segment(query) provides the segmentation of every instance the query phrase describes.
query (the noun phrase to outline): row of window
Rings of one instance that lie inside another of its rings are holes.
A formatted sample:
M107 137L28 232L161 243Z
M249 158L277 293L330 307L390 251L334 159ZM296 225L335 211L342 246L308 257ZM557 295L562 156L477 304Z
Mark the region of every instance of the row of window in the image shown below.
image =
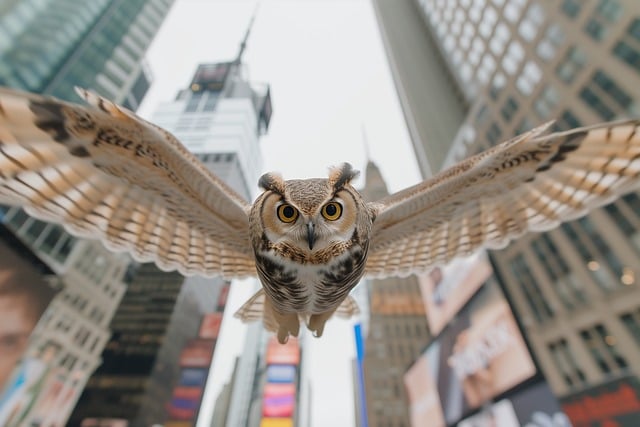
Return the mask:
M556 309L548 302L557 299L567 311L584 305L588 302L587 291L584 285L572 270L567 260L567 254L561 254L557 244L550 234L544 233L532 242L533 255L545 274L556 294L545 295L524 254L519 252L510 262L510 267L514 277L518 278L531 313L539 324L554 317ZM592 280L602 292L606 293L637 284L634 269L621 263L620 258L605 240L588 217L584 217L576 221L562 224L560 228L562 235L555 234L557 239L566 239L581 260ZM612 221L620 230L621 234L629 237L629 241L640 257L640 197L633 192L624 196L618 201L605 207L603 211L610 215Z
M619 350L618 339L604 325L599 323L579 331L581 342L588 351L591 358L602 374L607 375L613 375L623 372L628 369L629 363ZM580 364L571 346L564 337L563 338L547 345L551 357L565 384L570 387L578 387L586 385L588 381L583 368ZM640 345L640 307L633 311L621 315L619 319L633 337L638 345Z

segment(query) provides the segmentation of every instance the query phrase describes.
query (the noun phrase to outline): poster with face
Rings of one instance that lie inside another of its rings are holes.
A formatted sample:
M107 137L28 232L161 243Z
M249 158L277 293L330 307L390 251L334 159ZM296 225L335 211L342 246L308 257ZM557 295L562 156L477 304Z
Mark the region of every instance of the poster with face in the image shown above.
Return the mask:
M0 239L0 392L5 388L13 370L27 349L29 337L46 308L55 295L54 291L45 280L44 276L34 264L33 257L23 252L27 250L10 247L8 243Z

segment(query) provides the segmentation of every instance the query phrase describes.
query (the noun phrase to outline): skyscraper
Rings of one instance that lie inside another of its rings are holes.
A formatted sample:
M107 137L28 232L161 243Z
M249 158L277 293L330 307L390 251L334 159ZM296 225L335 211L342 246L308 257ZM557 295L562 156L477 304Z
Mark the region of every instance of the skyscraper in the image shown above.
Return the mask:
M98 0L89 4L73 0L5 1L0 7L0 84L20 89L49 94L73 101L79 100L73 89L75 85L87 87L133 109L137 108L149 86L149 75L142 62L142 58L173 0L139 1ZM16 367L15 378L25 384L37 380L39 385L27 411L15 392L13 402L22 405L19 422L16 417L10 422L61 424L65 423L89 377L102 362L101 353L111 334L109 327L113 315L132 277L129 257L122 254L112 254L98 242L73 238L59 226L33 219L17 208L0 208L0 218L3 229L9 230L21 244L13 247L16 252L31 251L47 265L56 276L52 281L59 290L49 305L33 333L22 364ZM4 399L0 411L13 409Z
M436 144L441 153L433 159L435 170L422 169L426 175L554 118L553 131L640 114L640 4L631 0L619 0L542 2L533 0L404 1L404 6L423 20L422 36L432 40L432 44L419 43L391 13L388 2L374 0L397 86L420 90L420 85L404 76L405 68L420 65L410 62L406 47L438 58L457 88L448 97L458 98L463 94L470 105L451 140L445 141L414 137L414 145L427 147ZM590 399L612 398L621 390L630 390L636 406L639 402L638 365L631 362L640 358L640 293L638 286L640 259L640 199L634 192L589 215L550 232L525 236L503 250L491 252L492 262L516 313L524 328L535 357L566 412L574 422L630 422L630 408L621 408L609 413L585 415L584 407ZM435 110L403 101L406 117L426 117ZM435 111L435 118L452 119L447 109ZM412 70L425 78L423 84L430 78L426 70ZM414 41L401 46L399 34Z
M371 279L366 281L369 297L368 335L364 344L365 352L363 363L364 381L364 396L359 396L359 401L366 401L367 417L370 426L401 425L409 426L408 402L402 376L407 367L418 357L430 338L418 281L414 275L404 278ZM378 167L373 162L368 162L365 176L366 184L362 192L364 198L370 201L382 198L389 194Z
M200 416L211 417L212 413L200 414L199 410L207 379L230 283L219 278L183 277L175 272L167 273L148 263L139 268L112 323L113 335L103 356L104 362L90 382L74 415L74 425L92 425L102 419L114 417L126 420L133 426L194 424ZM159 105L151 120L172 133L209 168L247 200L252 198L261 162L259 138L268 128L271 111L269 86L250 83L245 76L241 58L246 38L237 57L231 61L199 65L188 88L182 89L172 101ZM206 318L216 323L209 333L204 333ZM238 364L245 366L243 357Z
M0 7L0 84L33 92L50 94L68 100L77 101L73 86L89 88L114 101L135 111L149 87L151 77L142 60L147 49L174 0L149 1L145 0L97 0L89 3L77 0L27 0L19 2L9 2Z

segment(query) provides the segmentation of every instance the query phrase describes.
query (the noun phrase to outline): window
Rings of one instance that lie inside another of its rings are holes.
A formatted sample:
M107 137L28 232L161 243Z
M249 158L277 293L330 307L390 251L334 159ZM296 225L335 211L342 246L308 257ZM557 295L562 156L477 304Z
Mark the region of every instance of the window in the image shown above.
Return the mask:
M575 230L574 227L574 223L562 223L561 228L571 242L574 249L578 252L595 283L604 291L611 291L614 287L614 281L607 269L603 268L590 249L586 239L581 238Z
M599 116L605 120L605 121L612 120L616 115L612 109L602 100L598 94L588 87L584 87L580 93L580 98L590 107L597 112Z
M569 110L565 110L558 118L554 124L552 128L555 132L576 128L582 126L582 122Z
M622 8L617 0L600 0L600 1L593 14L587 22L584 29L586 33L590 35L595 41L601 41L606 38L609 26L616 23L622 15Z
M500 142L501 136L502 136L502 132L497 123L493 122L490 126L486 134L486 137L488 141L491 146L495 145Z
M559 101L559 97L558 93L553 86L547 85L541 92L534 102L533 107L539 118L544 121L550 119L557 106Z
M634 338L637 344L640 345L640 308L636 309L636 310L626 313L621 316L621 320L630 333Z
M198 110L198 107L202 98L202 92L198 93L193 93L191 97L187 103L185 110L185 112L194 112Z
M626 369L628 365L625 358L621 355L617 349L617 340L613 335L609 333L605 326L601 324L596 324L593 327L580 331L580 336L602 373L607 374Z
M582 5L582 0L564 0L561 6L561 10L568 16L572 18L576 18L580 12Z
M622 109L628 109L632 102L632 98L605 73L601 69L595 72L592 80L606 95L617 103Z
M623 213L618 205L618 201L605 206L604 209L609 215L614 223L625 236L630 237L634 236L638 231L638 227L632 223L632 219ZM635 246L636 250L640 251L640 242L634 241L634 239L630 239L630 243ZM624 208L624 205L621 207Z
M620 263L619 257L613 252L603 238L601 233L596 228L592 222L588 217L583 217L575 222L577 223L585 234L589 237L594 248L597 252L600 258L604 260L607 265L619 279L624 273L624 269Z
M510 122L513 117L518 109L518 104L513 97L509 96L505 102L501 110L501 113L506 122Z
M554 23L548 27L542 39L539 43L536 50L538 55L545 61L549 61L554 58L557 50L564 42L566 37L564 32L560 26Z
M554 283L554 288L557 292L564 306L568 309L572 309L576 306L585 302L586 298L583 286L573 274L564 258L560 253L556 245L549 234L541 234L539 238L533 241L533 248L538 260L545 270L548 276Z
M538 323L542 323L554 316L554 313L547 300L540 289L536 280L530 270L523 255L519 254L511 260L510 267L514 276L520 283L530 309Z
M640 72L640 51L636 49L626 42L624 41L620 41L615 45L613 49L613 53L624 62L633 68Z
M587 57L583 50L577 46L572 46L567 52L564 59L560 63L556 69L556 73L560 79L567 83L571 83L586 63Z
M534 90L537 85L540 81L542 77L542 72L538 65L531 61L528 61L525 65L521 74L518 78L516 82L516 86L520 93L526 96L530 95Z
M586 384L586 378L583 371L577 363L575 357L572 352L567 341L563 338L558 341L548 344L548 348L556 367L561 374L566 384L570 387L574 387L582 384Z

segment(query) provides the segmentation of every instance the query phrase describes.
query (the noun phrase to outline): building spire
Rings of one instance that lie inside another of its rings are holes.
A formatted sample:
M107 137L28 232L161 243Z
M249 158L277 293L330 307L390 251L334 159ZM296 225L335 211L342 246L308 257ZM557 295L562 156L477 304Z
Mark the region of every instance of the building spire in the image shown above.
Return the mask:
M247 29L243 38L240 45L240 48L236 57L233 62L234 65L240 65L242 57L246 48L246 44L250 34L259 6L259 2L257 2L254 10L249 22Z

